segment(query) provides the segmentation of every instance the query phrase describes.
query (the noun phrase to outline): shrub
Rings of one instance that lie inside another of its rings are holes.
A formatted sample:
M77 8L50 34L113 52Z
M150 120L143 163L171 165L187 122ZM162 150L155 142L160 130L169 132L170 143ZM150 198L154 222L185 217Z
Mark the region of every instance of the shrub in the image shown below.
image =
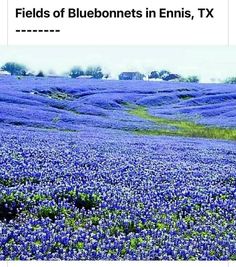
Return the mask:
M159 73L159 78L163 79L167 77L167 76L171 74L170 71L166 70L161 70Z
M58 196L60 198L65 199L70 202L73 202L77 208L82 209L80 208L84 208L88 210L92 208L96 208L100 203L101 201L101 197L97 194L94 193L94 194L81 193L79 192L75 189L60 193Z
M38 217L43 218L49 218L53 220L54 220L57 215L59 215L59 210L57 206L43 206L39 209L38 213Z
M226 79L225 82L227 84L236 84L236 77L230 77Z
M148 77L150 79L156 79L160 78L160 75L158 71L152 71Z
M71 78L76 78L80 76L83 76L84 74L84 72L81 67L77 66L74 67L70 70L69 75Z
M35 76L38 77L45 77L44 73L42 72L44 71L39 71L39 73Z
M4 64L1 68L3 70L8 72L12 75L25 76L27 71L26 65L25 67L24 65L13 62L8 62Z
M76 249L79 250L84 249L84 243L82 242L78 242L75 246Z
M20 208L21 204L24 200L23 196L21 193L15 192L11 192L10 194L4 193L0 196L0 220L4 219L9 220L13 219L17 214L17 210Z
M95 79L99 79L103 78L104 74L103 75L102 68L99 66L89 66L85 72L85 75L91 76Z
M140 237L138 238L132 238L130 241L130 249L132 250L136 250L138 246L139 245L145 241Z
M182 77L178 80L181 82L197 83L199 82L199 80L198 76L194 75L190 76L189 76L185 78L186 77Z
M78 208L82 209L81 208L89 209L94 208L98 206L101 200L99 196L96 194L89 194L81 193L77 195L75 199L75 204Z

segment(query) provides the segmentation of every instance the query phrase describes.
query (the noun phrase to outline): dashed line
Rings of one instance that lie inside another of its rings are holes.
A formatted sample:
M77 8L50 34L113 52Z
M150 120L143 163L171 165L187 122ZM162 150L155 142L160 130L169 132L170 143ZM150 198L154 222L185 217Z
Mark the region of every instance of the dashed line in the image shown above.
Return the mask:
M34 32L34 33L38 32L42 32L40 33L45 32L45 33L52 32L52 33L55 32L60 32L60 30L56 29L58 30L52 30L54 29L50 30L34 30L36 29L32 30L27 30L29 29L25 30L26 29L20 30L18 29L15 31L19 33L20 32L26 33L25 32L29 33Z

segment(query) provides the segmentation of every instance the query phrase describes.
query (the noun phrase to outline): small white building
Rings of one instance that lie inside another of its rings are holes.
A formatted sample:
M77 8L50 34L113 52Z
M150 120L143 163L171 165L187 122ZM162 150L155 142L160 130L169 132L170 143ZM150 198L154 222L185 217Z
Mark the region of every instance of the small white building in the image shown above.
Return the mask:
M94 77L90 75L82 75L75 78L78 79L91 79Z
M52 78L68 78L68 76L59 75L53 74L47 74L49 75L45 74L45 77Z
M8 72L3 70L0 70L0 76L8 76L12 74Z
M148 78L145 80L158 82L163 82L163 79L159 78Z

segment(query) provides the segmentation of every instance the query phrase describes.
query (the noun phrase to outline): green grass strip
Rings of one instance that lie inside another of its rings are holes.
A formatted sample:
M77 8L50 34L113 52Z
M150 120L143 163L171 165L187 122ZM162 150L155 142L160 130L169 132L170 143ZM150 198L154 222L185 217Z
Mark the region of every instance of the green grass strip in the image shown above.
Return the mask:
M213 139L236 140L236 129L225 128L215 127L208 127L203 125L188 121L182 120L174 120L163 118L153 116L149 114L147 108L141 106L137 106L128 111L129 113L140 118L151 121L159 125L167 126L171 126L174 128L170 130L168 129L155 129L151 130L147 129L139 129L134 131L135 133L143 135L163 135L174 136L195 137L199 137Z

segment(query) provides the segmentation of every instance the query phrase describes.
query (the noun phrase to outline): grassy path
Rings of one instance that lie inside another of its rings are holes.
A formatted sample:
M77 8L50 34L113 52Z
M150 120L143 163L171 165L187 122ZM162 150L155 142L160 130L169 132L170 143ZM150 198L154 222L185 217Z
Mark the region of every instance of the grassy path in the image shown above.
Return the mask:
M236 129L225 128L215 127L210 127L192 122L183 120L172 120L164 118L156 117L149 114L147 108L141 106L137 106L128 111L129 113L135 116L154 122L159 125L167 126L171 126L174 128L170 130L168 129L155 129L151 130L143 129L139 129L134 131L135 133L145 135L164 135L177 136L194 137L198 137L214 139L236 140Z

